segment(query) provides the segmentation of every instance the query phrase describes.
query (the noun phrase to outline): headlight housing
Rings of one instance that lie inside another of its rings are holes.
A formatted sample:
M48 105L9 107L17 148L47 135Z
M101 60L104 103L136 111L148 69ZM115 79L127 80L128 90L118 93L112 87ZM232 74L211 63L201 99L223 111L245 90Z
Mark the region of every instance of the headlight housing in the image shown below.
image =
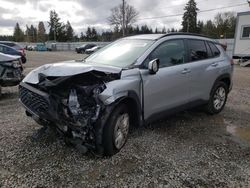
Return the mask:
M18 68L21 66L19 62L20 61L14 61L12 62L8 62L4 63L4 65L9 67Z

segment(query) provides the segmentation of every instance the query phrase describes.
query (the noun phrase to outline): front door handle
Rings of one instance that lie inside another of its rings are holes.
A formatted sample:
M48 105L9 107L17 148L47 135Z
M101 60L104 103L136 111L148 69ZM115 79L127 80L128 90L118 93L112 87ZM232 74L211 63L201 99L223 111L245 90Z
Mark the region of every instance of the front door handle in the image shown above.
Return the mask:
M192 70L185 68L186 69L182 69L184 70L180 73L185 74L192 72L190 71Z
M218 65L217 61L216 63L212 63L211 66L215 67L219 66Z

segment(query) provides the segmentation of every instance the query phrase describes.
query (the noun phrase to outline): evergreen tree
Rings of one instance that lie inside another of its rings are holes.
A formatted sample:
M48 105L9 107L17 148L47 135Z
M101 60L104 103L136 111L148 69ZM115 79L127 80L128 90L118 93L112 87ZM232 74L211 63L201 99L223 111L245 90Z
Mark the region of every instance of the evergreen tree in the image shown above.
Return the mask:
M0 41L13 41L14 40L13 35L0 35Z
M82 31L80 34L80 41L84 41L85 39L85 37Z
M58 15L55 11L56 10L50 11L50 21L48 22L50 30L49 28L49 40L62 41L65 39L65 27L60 21L60 19Z
M197 26L197 33L201 34L203 30L204 24L204 22L199 20Z
M43 22L41 20L38 25L37 37L37 41L40 42L45 42L46 40L46 30Z
M197 5L195 1L196 0L189 0L184 9L184 11L185 11L183 16L182 27L183 25L182 31L185 32L197 33L197 12L199 9L198 10Z
M24 33L21 28L20 29L19 23L16 23L14 30L14 32L13 37L14 41L19 42L23 42L24 40Z
M95 28L93 27L91 31L91 41L98 41L98 34Z
M66 27L66 37L67 41L73 41L74 36L74 32L72 27L69 21L67 21L67 23L65 27Z
M89 27L88 26L86 33L86 40L89 41L91 40L92 32L91 28Z
M212 20L208 20L204 25L203 27L202 34L206 35L210 37L215 38L217 37L216 27L213 22Z
M162 32L164 35L166 33L166 29L167 28L163 27Z
M148 29L150 28L145 24L146 25L141 26L141 30L140 33L143 34L151 34L152 33L152 29Z
M155 32L153 33L158 34L158 28L156 26L155 31Z

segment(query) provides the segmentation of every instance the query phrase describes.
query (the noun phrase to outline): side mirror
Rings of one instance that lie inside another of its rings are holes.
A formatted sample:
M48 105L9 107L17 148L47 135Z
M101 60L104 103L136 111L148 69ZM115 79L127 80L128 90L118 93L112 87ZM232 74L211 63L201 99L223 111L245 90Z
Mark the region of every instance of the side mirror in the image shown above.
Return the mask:
M156 74L158 72L159 68L159 62L160 64L159 59L155 59L151 61L150 61L148 65L148 69L150 74Z

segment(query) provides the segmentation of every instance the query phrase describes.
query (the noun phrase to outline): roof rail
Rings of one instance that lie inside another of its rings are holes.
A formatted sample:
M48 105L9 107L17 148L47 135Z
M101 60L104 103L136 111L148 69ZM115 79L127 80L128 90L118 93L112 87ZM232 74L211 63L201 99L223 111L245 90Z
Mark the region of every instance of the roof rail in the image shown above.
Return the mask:
M171 32L173 33L168 33L162 36L161 38L168 36L179 35L184 35L193 36L206 37L206 38L213 39L205 35L195 33L181 32Z

